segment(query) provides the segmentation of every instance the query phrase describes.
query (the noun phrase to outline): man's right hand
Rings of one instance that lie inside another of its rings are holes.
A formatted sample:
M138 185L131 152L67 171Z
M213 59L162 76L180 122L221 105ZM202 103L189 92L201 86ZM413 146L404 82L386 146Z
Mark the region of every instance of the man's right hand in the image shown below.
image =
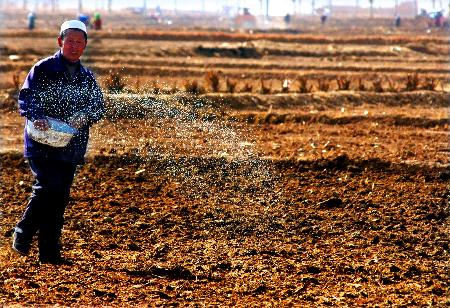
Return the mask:
M34 127L38 130L44 131L50 128L50 125L47 119L38 119L33 122Z

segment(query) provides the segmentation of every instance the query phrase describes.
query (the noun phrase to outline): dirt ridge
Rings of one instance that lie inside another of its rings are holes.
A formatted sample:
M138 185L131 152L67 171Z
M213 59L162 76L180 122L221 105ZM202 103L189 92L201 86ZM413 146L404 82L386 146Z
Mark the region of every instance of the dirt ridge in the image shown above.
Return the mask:
M316 93L294 94L257 95L253 94L224 94L220 93L195 96L189 95L150 95L128 94L112 94L106 95L107 115L110 118L138 118L153 114L157 110L159 105L170 105L169 102L174 100L181 101L185 100L189 104L199 103L202 105L229 109L234 110L261 110L265 111L271 108L281 109L286 108L313 106L320 106L323 108L339 108L345 106L360 106L364 104L373 105L396 106L414 106L447 107L449 96L447 92L422 91L398 93L383 93L342 91L332 93L326 92ZM399 124L402 119L398 119Z
M108 32L94 32L90 33L90 39L99 38L132 39L153 40L208 41L238 41L261 40L267 40L281 42L312 43L331 44L357 44L380 45L402 44L413 43L418 41L446 45L450 44L450 40L446 37L410 36L404 35L395 35L389 36L383 35L343 36L334 36L302 34L285 34L281 35L278 33L245 33L212 31L190 31L138 30L134 32L119 30ZM0 37L33 37L37 36L42 37L54 37L56 32L48 30L39 30L31 32L26 30L0 30Z
M405 162L398 163L376 158L365 159L351 158L344 154L335 157L312 160L300 160L293 158L278 159L268 158L260 158L256 159L261 164L282 172L290 171L288 172L322 171L326 170L331 171L347 171L353 173L359 173L378 171L382 170L382 172L415 176L421 175L426 177L429 181L446 181L450 178L449 164L445 165L432 164L413 164ZM229 159L221 157L190 156L170 157L160 157L152 159L142 157L132 153L126 153L121 155L107 154L98 154L94 156L88 156L86 162L94 165L100 168L119 168L125 166L137 166L141 168L147 166L155 170L166 170L168 167L176 165L197 169L201 172L220 172L224 170L248 167L248 162L244 159ZM25 160L21 152L0 152L0 166L4 167L13 168L26 169Z

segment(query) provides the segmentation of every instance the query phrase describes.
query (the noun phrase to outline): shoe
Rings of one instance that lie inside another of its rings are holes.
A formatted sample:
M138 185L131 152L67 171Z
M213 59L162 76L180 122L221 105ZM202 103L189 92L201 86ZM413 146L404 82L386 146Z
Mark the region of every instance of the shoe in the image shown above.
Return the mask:
M27 256L30 250L31 246L31 241L27 240L24 239L23 233L19 230L16 229L13 234L13 236L12 249L19 254L23 256Z
M39 260L41 264L64 264L65 262L61 255L61 246L58 241L53 238L50 239L52 240L41 238L43 237L39 237L38 245L39 249Z

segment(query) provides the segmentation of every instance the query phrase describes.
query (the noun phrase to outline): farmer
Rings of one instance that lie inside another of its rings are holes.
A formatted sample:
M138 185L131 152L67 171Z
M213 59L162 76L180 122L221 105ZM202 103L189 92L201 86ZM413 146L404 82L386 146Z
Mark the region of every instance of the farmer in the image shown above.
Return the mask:
M90 18L88 14L79 13L77 17L79 21L83 22L87 28L90 24Z
M400 15L396 14L394 18L394 26L398 28L399 27L401 26L401 19Z
M73 180L76 167L83 162L89 136L89 127L104 116L104 103L102 93L91 71L82 66L79 60L87 45L87 30L85 24L77 20L65 21L61 26L58 42L60 50L53 55L38 62L32 67L20 91L18 100L20 114L26 118L26 122L31 121L37 130L46 131L50 126L47 117L52 117L67 123L78 130L66 147L55 147L34 141L25 129L24 140L25 146L24 153L35 179L30 200L13 233L13 249L21 255L28 255L33 237L38 230L38 237L39 259L41 263L61 264L66 262L61 256L59 241L63 225L63 214L68 203L70 188Z
M320 18L322 26L325 25L330 14L330 10L327 8L325 8L322 13Z
M287 13L284 17L285 26L288 27L289 27L291 21L291 17L289 13Z
M32 11L27 15L28 24L28 28L29 30L33 30L35 27L36 14Z
M101 19L100 12L99 14L98 12L94 14L93 25L95 30L101 30L102 25L102 21Z

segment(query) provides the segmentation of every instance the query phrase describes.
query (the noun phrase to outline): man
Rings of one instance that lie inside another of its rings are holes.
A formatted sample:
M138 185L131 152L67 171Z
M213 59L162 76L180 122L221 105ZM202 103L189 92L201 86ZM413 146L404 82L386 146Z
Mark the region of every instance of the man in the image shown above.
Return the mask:
M100 13L96 12L94 15L93 25L95 30L101 30L102 22L101 18Z
M33 30L35 27L36 14L32 11L27 15L28 23L28 28L29 30Z
M24 155L27 159L35 180L31 197L23 215L15 228L12 247L17 252L22 255L28 255L31 246L33 235L38 232L39 259L41 263L61 264L65 262L61 255L59 242L63 225L63 215L68 202L70 189L74 176L76 166L83 162L89 136L89 127L103 117L104 113L103 95L91 71L82 66L79 60L87 45L87 30L85 24L75 19L62 23L58 42L60 50L53 55L36 63L30 71L19 94L19 106L20 114L26 118L26 122L32 121L35 129L45 131L51 127L47 117L52 117L67 123L78 130L66 147L55 147L35 141L25 130L24 138L25 148Z

